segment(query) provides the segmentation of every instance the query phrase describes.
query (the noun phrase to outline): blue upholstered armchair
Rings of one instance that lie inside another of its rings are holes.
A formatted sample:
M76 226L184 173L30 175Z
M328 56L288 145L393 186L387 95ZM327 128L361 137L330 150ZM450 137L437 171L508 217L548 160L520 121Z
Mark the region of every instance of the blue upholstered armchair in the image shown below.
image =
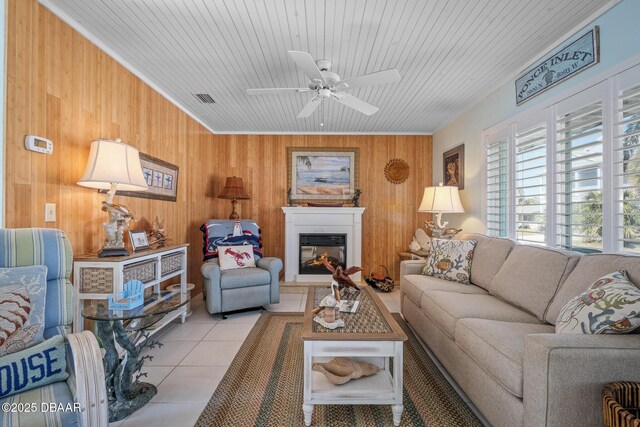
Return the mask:
M218 258L213 258L205 261L201 267L201 272L203 276L207 310L212 314L222 313L224 318L224 313L247 308L258 307L279 302L280 298L279 287L279 274L283 266L282 261L274 257L260 257L256 254L256 267L227 270L221 270ZM215 245L218 240L230 236L233 232L234 220L210 220L202 227L205 234L205 257L208 250L217 252ZM256 239L260 232L258 225L252 220L242 220L241 225L243 230L250 231Z
M9 403L19 408L18 404L29 404L29 408L35 408L36 412L14 411L0 411L0 425L10 427L25 426L108 426L106 389L102 359L97 340L91 332L86 331L76 334L71 334L73 290L70 280L73 259L70 245L63 231L52 229L33 229L0 229L0 268L8 268L41 265L46 265L47 269L44 323L44 339L59 335L65 336L68 379L29 390L0 399L0 404ZM52 403L54 408L68 408L68 403L73 407L75 402L77 410L51 411Z

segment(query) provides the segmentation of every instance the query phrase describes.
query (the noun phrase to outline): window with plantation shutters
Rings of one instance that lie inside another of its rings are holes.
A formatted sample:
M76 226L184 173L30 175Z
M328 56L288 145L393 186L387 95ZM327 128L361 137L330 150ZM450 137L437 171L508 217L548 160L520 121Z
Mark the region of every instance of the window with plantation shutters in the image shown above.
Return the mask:
M555 156L556 170L555 196L556 204L556 245L566 249L588 252L601 252L603 247L602 230L603 208L602 198L603 180L603 127L602 101L597 101L583 107L561 114L556 120L556 152Z
M508 236L508 193L509 151L508 138L504 138L488 144L486 150L486 226L488 235L504 237Z
M615 124L616 134L614 145L615 149L614 154L614 213L617 217L615 232L618 244L618 250L633 253L640 253L640 85L619 92L617 106L618 116Z
M530 244L540 244L587 253L627 253L640 256L640 66L639 62L621 65L605 77L600 76L574 90L561 93L543 104L530 108L482 133L485 150L483 219L488 235L506 237Z
M544 244L546 240L545 236L546 230L546 204L547 144L546 125L542 124L515 134L515 184L515 223L517 240L532 243Z

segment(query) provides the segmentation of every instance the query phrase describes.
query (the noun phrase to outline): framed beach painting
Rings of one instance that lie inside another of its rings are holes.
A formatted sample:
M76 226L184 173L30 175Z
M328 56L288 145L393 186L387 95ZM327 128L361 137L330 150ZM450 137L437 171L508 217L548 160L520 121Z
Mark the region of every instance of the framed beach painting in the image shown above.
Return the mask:
M330 201L349 200L353 198L357 188L358 172L358 148L297 148L289 147L288 152L288 179L291 190L291 199L297 202L326 200Z

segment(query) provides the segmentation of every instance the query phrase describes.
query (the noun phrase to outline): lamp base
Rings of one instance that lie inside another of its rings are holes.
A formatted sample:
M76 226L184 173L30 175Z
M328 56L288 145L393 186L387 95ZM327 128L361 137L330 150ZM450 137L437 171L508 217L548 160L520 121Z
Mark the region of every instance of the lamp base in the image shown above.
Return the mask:
M232 212L229 217L229 219L236 220L240 218L238 213L237 212L236 208L238 203L236 199L232 199L231 204L232 202Z
M121 248L102 248L97 254L99 258L107 257L124 256L128 256L130 255L128 251L123 247L119 247Z

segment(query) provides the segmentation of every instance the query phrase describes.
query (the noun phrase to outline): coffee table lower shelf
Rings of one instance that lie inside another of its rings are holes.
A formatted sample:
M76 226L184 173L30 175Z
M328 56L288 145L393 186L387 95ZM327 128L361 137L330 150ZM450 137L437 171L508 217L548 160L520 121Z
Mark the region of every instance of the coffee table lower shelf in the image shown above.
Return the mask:
M303 410L306 427L311 425L313 411L315 404L345 404L349 405L366 404L391 405L394 424L398 427L403 412L402 395L403 341L342 341L338 342L328 341L304 341L304 399ZM350 381L341 385L336 385L328 381L324 375L311 369L314 362L327 362L334 357L349 357L375 364L382 369L376 374Z

